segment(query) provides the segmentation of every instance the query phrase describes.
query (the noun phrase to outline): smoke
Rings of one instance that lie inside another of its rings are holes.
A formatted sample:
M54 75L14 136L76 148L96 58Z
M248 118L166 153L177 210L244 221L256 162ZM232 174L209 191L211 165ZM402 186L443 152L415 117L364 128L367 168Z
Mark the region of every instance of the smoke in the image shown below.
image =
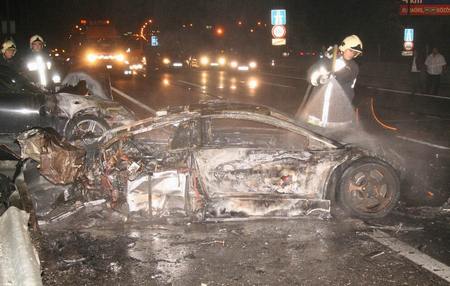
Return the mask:
M356 114L351 102L352 95L347 94L342 88L340 84L332 77L329 82L326 84L313 88L308 97L306 102L297 113L298 118L304 122L326 128L333 128L333 126L338 126L351 123L355 118Z
M337 81L332 80L328 83L312 89L305 103L296 113L296 118L305 123L316 132L344 144L348 144L359 147L368 155L385 161L397 170L402 180L402 197L408 204L421 205L425 204L440 205L448 199L450 183L448 172L450 165L444 158L442 152L432 148L426 148L422 145L405 141L400 138L406 136L415 137L421 134L410 133L418 126L408 125L411 131L402 126L392 126L386 119L387 114L377 107L376 102L377 98L368 93L366 89L359 90L362 94L357 94L364 99L359 101L357 106L353 105L348 94L343 90ZM421 140L429 140L426 138L416 137ZM328 112L327 117L323 112Z

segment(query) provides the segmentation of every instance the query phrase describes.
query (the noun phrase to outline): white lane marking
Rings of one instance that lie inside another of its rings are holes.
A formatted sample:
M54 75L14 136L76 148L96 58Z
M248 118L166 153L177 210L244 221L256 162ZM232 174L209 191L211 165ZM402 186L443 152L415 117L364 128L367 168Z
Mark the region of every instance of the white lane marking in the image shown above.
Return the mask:
M261 83L271 86L286 88L291 88L296 89L296 87L287 85L278 84L264 81L261 82Z
M450 150L450 147L434 144L429 142L416 139L408 137L402 136L396 136L397 138L408 141L419 144L425 145L427 146L436 148L444 150Z
M291 76L278 74L267 73L265 72L260 72L260 74L266 75L274 77L279 77L284 78L295 79L308 81L306 80L308 79L304 78Z
M199 88L201 88L204 86L200 85L193 83L182 80L178 80L178 82L191 86Z
M204 86L182 80L179 80L177 81L183 84L191 86L204 90ZM204 94L208 94L207 95L221 99L223 99L223 97L219 95L212 95L214 94L204 92Z
M403 94L408 94L408 95L412 94L412 92L406 91L398 90L383 88L368 86L368 88L373 89L379 90L380 91L384 91L396 93ZM419 93L415 93L416 96L419 96L433 98L441 99L450 100L450 97L440 96L427 94Z
M263 81L260 83L264 84L278 87L289 88L293 88L295 89L296 87L285 85L273 83ZM193 86L198 88L202 88L202 86L197 84L181 80L178 80L178 82L188 85ZM240 81L241 84L245 84L247 82L245 81ZM223 98L219 96L217 96L220 98Z
M372 233L367 233L367 235L376 241L398 253L400 255L404 257L423 268L440 277L450 283L450 267L444 264L425 254L405 243L395 238L380 230L377 230Z
M156 110L150 107L139 101L128 95L122 91L116 88L111 86L112 91L116 92L119 95L135 104L144 109L155 115L156 114Z

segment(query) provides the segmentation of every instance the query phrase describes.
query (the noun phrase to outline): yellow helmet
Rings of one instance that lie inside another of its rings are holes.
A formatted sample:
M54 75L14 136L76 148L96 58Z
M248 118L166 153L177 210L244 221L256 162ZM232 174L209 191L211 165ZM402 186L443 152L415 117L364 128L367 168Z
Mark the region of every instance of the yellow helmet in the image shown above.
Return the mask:
M8 49L12 49L17 50L15 43L11 40L9 40L5 41L2 45L2 50L1 48L2 53L5 53Z
M43 37L40 37L42 36L35 34L37 35L33 35L30 39L30 48L31 48L33 43L37 41L41 42L44 47L45 45L45 43Z
M363 45L361 41L357 35L350 35L343 40L339 47L339 50L342 52L349 49L359 53L362 53L363 49Z

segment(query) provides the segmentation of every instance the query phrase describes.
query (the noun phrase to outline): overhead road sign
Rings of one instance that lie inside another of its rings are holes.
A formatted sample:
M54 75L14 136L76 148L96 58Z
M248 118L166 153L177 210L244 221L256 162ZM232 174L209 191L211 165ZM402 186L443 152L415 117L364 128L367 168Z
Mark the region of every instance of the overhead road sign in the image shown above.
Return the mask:
M449 16L450 14L450 3L448 4L428 4L406 5L400 5L400 9L399 14L403 16L409 15L412 16ZM408 11L408 7L409 9L409 14Z
M402 3L406 5L410 4L411 5L419 5L424 4L428 5L437 4L450 4L450 1L448 0L402 0Z
M152 46L154 47L159 46L158 37L153 35L152 37L151 35L151 46Z
M407 42L413 42L414 40L414 29L409 28L405 28L407 29L404 29L404 41Z
M286 25L287 18L286 15L286 10L284 9L274 9L272 10L271 11L271 24L274 25Z
M272 27L272 36L275 38L284 38L286 35L286 27L282 25L276 25Z
M413 51L402 51L401 54L403 56L413 56Z
M414 43L411 41L405 41L404 44L404 50L407 51L412 51L414 47Z
M272 41L272 45L275 46L279 46L286 45L286 39L284 38L273 38Z

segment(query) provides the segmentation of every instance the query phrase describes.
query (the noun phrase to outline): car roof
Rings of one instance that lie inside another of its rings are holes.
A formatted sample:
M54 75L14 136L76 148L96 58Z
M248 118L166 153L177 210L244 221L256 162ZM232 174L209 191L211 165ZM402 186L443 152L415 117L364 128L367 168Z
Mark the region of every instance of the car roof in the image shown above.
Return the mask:
M106 132L101 139L108 141L117 135L129 132L140 132L143 130L152 130L148 126L156 125L160 126L165 124L187 120L196 117L224 116L233 115L233 117L244 117L250 119L252 113L258 115L268 116L276 120L280 120L293 125L304 130L305 133L331 146L340 147L340 143L332 139L322 135L305 125L288 115L266 106L237 102L233 102L218 100L209 100L185 106L174 106L157 112L161 116L147 118L136 122L127 126L121 126Z
M225 101L221 100L209 100L207 101L203 101L185 106L181 106L169 107L166 110L168 114L173 114L185 111L194 112L198 113L203 116L208 115L221 114L225 112L236 111L244 111L267 115L270 115L275 112L280 114L282 113L263 105L257 105L246 103Z

